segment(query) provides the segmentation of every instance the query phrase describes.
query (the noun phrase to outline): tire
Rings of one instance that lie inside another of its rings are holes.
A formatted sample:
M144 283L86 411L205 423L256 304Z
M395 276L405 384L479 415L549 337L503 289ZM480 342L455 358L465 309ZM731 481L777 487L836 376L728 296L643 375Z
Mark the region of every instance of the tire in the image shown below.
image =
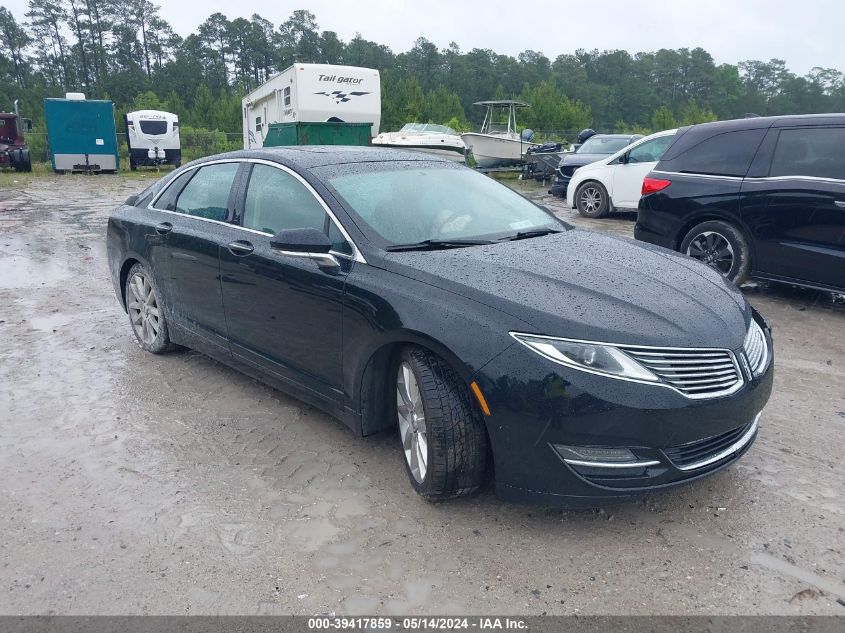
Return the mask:
M739 286L747 280L751 267L751 256L747 242L741 230L732 224L722 221L706 221L696 226L686 234L681 244L680 251L708 265L716 270L735 285Z
M132 160L130 160L130 171L136 171L137 169L137 164Z
M416 492L429 501L439 501L469 494L476 491L484 482L488 449L487 437L480 411L473 405L466 386L446 362L431 352L415 347L408 347L401 352L393 365L393 389L389 396L394 404L392 409L397 422L406 470L410 481ZM419 460L421 455L425 456L424 463Z
M137 262L128 272L125 285L125 303L132 331L140 347L146 351L154 354L158 354L173 350L175 346L170 340L164 308L158 290L152 277L146 267Z
M609 211L610 207L608 194L606 188L600 183L596 181L587 181L579 185L574 197L574 201L578 212L582 216L595 219L604 217Z

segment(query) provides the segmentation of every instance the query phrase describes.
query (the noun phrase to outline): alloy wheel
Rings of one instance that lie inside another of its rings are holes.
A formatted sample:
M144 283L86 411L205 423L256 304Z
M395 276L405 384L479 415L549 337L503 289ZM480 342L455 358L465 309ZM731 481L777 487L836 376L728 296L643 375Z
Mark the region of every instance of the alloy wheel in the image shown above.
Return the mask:
M582 189L579 196L579 205L582 211L586 213L595 213L601 208L603 201L601 192L595 187L589 186Z
M418 484L422 484L426 477L428 455L427 434L425 417L420 390L416 377L409 363L403 361L399 366L396 384L397 394L397 409L400 435L406 460L412 475Z
M733 267L734 261L734 251L728 239L722 234L712 231L706 231L695 237L688 245L686 254L708 265L718 271L723 275L727 275Z
M159 333L161 326L161 316L157 298L149 279L145 275L136 272L129 280L130 299L127 306L132 327L140 341L147 345L152 345Z

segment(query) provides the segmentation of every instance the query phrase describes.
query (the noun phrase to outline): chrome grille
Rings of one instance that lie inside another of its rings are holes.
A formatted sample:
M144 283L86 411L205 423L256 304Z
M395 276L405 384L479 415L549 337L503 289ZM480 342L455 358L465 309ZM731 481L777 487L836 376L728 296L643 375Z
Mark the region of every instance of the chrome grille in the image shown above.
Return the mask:
M752 319L743 347L750 366L754 375L758 375L765 367L768 357L768 353L765 335L759 325Z
M757 429L758 415L753 422L719 435L679 446L663 449L664 453L676 467L682 470L691 470L715 463L732 456L746 445Z
M715 397L733 392L742 384L742 378L732 353L726 350L707 349L649 348L619 347L653 373L679 391L691 398L704 398Z

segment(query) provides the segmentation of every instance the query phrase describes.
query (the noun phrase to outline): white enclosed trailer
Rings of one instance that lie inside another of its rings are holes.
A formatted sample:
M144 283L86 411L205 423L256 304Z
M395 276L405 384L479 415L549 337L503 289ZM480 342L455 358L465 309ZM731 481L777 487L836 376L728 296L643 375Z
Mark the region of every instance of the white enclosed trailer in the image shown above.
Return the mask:
M178 116L168 112L152 110L141 110L126 113L127 142L130 156L130 166L133 170L142 165L148 165L171 164L177 166L181 165L181 147Z
M381 115L380 78L378 70L358 67L320 64L296 64L276 75L244 97L242 104L244 149L262 147L270 123L277 123L337 121L355 123L372 123L371 136L378 135Z

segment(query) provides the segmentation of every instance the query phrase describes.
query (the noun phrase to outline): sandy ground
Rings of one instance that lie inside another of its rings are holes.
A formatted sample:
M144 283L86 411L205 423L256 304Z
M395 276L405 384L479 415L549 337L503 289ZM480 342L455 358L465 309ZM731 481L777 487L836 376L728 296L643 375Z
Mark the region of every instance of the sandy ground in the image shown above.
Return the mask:
M827 294L772 287L749 290L748 298L774 326L777 350L776 390L762 417L760 438L739 464L696 485L605 510L572 512L503 504L488 490L468 499L433 506L417 497L406 480L397 438L392 433L359 440L336 420L191 351L155 357L140 351L112 291L105 260L104 231L108 210L144 185L136 177L43 177L4 182L0 196L0 614L395 614L399 613L554 614L845 614L845 520L845 468L842 461L845 424L845 309ZM634 217L626 215L584 223L598 230L630 236ZM572 220L572 213L538 186L526 185L528 192Z

